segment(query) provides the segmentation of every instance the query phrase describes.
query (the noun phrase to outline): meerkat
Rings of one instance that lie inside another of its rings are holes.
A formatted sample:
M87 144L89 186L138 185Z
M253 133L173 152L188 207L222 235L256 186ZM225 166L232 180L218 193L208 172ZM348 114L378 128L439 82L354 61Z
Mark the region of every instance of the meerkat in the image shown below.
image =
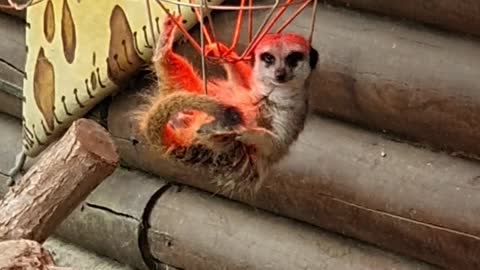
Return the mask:
M138 112L139 130L148 143L156 147L159 151L191 166L203 166L209 168L215 176L214 182L224 191L245 190L258 191L271 166L287 154L291 144L296 141L304 126L308 110L308 99L307 82L318 61L318 54L305 38L297 34L267 34L256 47L253 54L253 67L242 61L222 64L227 74L227 79L212 79L207 81L207 94L203 90L203 84L197 73L188 61L173 51L173 40L177 25L171 20L181 21L180 16L173 18L168 17L164 23L163 31L160 35L152 61L159 83L156 95L151 98L148 105ZM219 43L209 45L207 51L218 54L227 47ZM237 56L234 52L230 52L231 56Z

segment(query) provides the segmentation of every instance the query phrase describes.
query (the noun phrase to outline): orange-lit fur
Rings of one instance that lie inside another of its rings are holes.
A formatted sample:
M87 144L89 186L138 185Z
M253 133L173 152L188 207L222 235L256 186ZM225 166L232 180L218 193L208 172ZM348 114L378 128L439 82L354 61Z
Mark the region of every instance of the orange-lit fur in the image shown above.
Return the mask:
M194 109L195 104L183 104L176 108L176 112L169 115L168 120L162 131L163 122L157 124L158 129L151 132L157 132L159 136L146 136L150 138L157 138L150 142L155 145L168 148L168 152L178 147L186 147L192 144L197 136L196 132L201 126L214 120L213 115L227 105L235 106L242 112L243 126L247 128L256 125L257 109L254 104L248 85L251 69L246 63L240 62L233 65L225 65L229 77L228 80L211 80L207 82L207 96L204 92L202 80L189 62L172 50L175 26L171 19L167 19L164 25L164 30L158 42L155 54L152 59L159 82L160 90L157 97L156 103L163 103L164 98L179 92L186 92L192 94L191 98L202 97L211 101L213 111L207 111L202 107ZM140 126L142 130L146 131L150 121L152 117L144 117ZM224 45L218 44L207 49L214 54L220 53L217 48L225 49ZM157 110L151 110L151 113L157 113ZM172 118L179 121L171 121Z
M264 179L270 167L287 153L289 148L303 129L308 107L306 83L314 64L306 62L316 58L309 55L313 50L304 38L295 34L276 34L268 35L260 42L255 50L255 64L253 68L242 60L232 64L227 62L223 64L228 79L207 80L207 94L204 93L202 80L187 60L173 52L173 39L176 26L170 17L164 24L164 30L160 37L152 60L159 82L157 95L153 98L148 109L139 114L139 128L148 143L158 148L162 154L170 154L177 159L193 166L206 166L217 176L213 181L226 190L246 188L256 191ZM225 46L216 42L206 48L207 54L225 57L237 57L234 52L229 52ZM277 55L278 61L270 66L263 62L259 55L266 52ZM278 69L284 69L288 66L287 72L290 77L286 82L276 82L274 75ZM302 54L296 65L288 64L287 58L292 52Z

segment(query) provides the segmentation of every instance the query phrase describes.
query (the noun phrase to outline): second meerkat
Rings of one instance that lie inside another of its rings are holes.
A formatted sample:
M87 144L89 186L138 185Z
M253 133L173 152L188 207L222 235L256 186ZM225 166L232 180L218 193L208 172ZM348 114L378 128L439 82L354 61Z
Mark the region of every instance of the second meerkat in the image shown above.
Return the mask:
M215 182L223 189L232 191L236 189L252 188L256 191L260 186L270 167L286 155L291 144L296 141L304 126L308 110L308 89L307 84L312 71L316 67L318 60L318 52L312 48L307 40L298 34L267 34L254 50L253 68L245 62L227 63L223 65L227 73L227 79L209 79L207 83L207 95L203 91L203 83L196 72L188 61L173 51L173 39L177 26L169 17L165 23L152 60L159 82L158 92L151 98L149 106L139 112L139 129L149 143L159 148L160 151L170 155L188 165L209 167L217 176ZM215 50L223 45L212 44L207 50Z

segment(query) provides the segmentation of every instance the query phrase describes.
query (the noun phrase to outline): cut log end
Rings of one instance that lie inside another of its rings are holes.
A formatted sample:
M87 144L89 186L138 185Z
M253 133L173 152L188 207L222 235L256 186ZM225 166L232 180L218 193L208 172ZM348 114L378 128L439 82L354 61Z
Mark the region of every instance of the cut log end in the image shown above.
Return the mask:
M107 177L115 170L119 163L119 158L113 141L107 131L93 120L80 119L75 121L62 138L43 153L39 160L34 164L15 188L11 189L0 203L0 240L29 239L42 243L69 214Z
M80 119L75 122L73 127L76 134L76 139L81 143L85 150L97 156L107 163L117 166L119 161L119 157L117 152L116 147L113 141L106 130L101 126L92 120L84 119Z

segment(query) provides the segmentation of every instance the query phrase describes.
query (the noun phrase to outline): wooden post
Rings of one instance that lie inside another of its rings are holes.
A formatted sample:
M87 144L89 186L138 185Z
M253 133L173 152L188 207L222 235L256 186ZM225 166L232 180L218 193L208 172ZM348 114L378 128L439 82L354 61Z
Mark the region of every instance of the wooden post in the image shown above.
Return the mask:
M0 240L19 239L30 239L42 243L55 229L86 197L104 179L114 171L120 161L114 145L107 131L92 120L81 119L74 122L64 136L49 149L45 151L37 163L32 166L23 178L20 184L12 188L0 203Z

